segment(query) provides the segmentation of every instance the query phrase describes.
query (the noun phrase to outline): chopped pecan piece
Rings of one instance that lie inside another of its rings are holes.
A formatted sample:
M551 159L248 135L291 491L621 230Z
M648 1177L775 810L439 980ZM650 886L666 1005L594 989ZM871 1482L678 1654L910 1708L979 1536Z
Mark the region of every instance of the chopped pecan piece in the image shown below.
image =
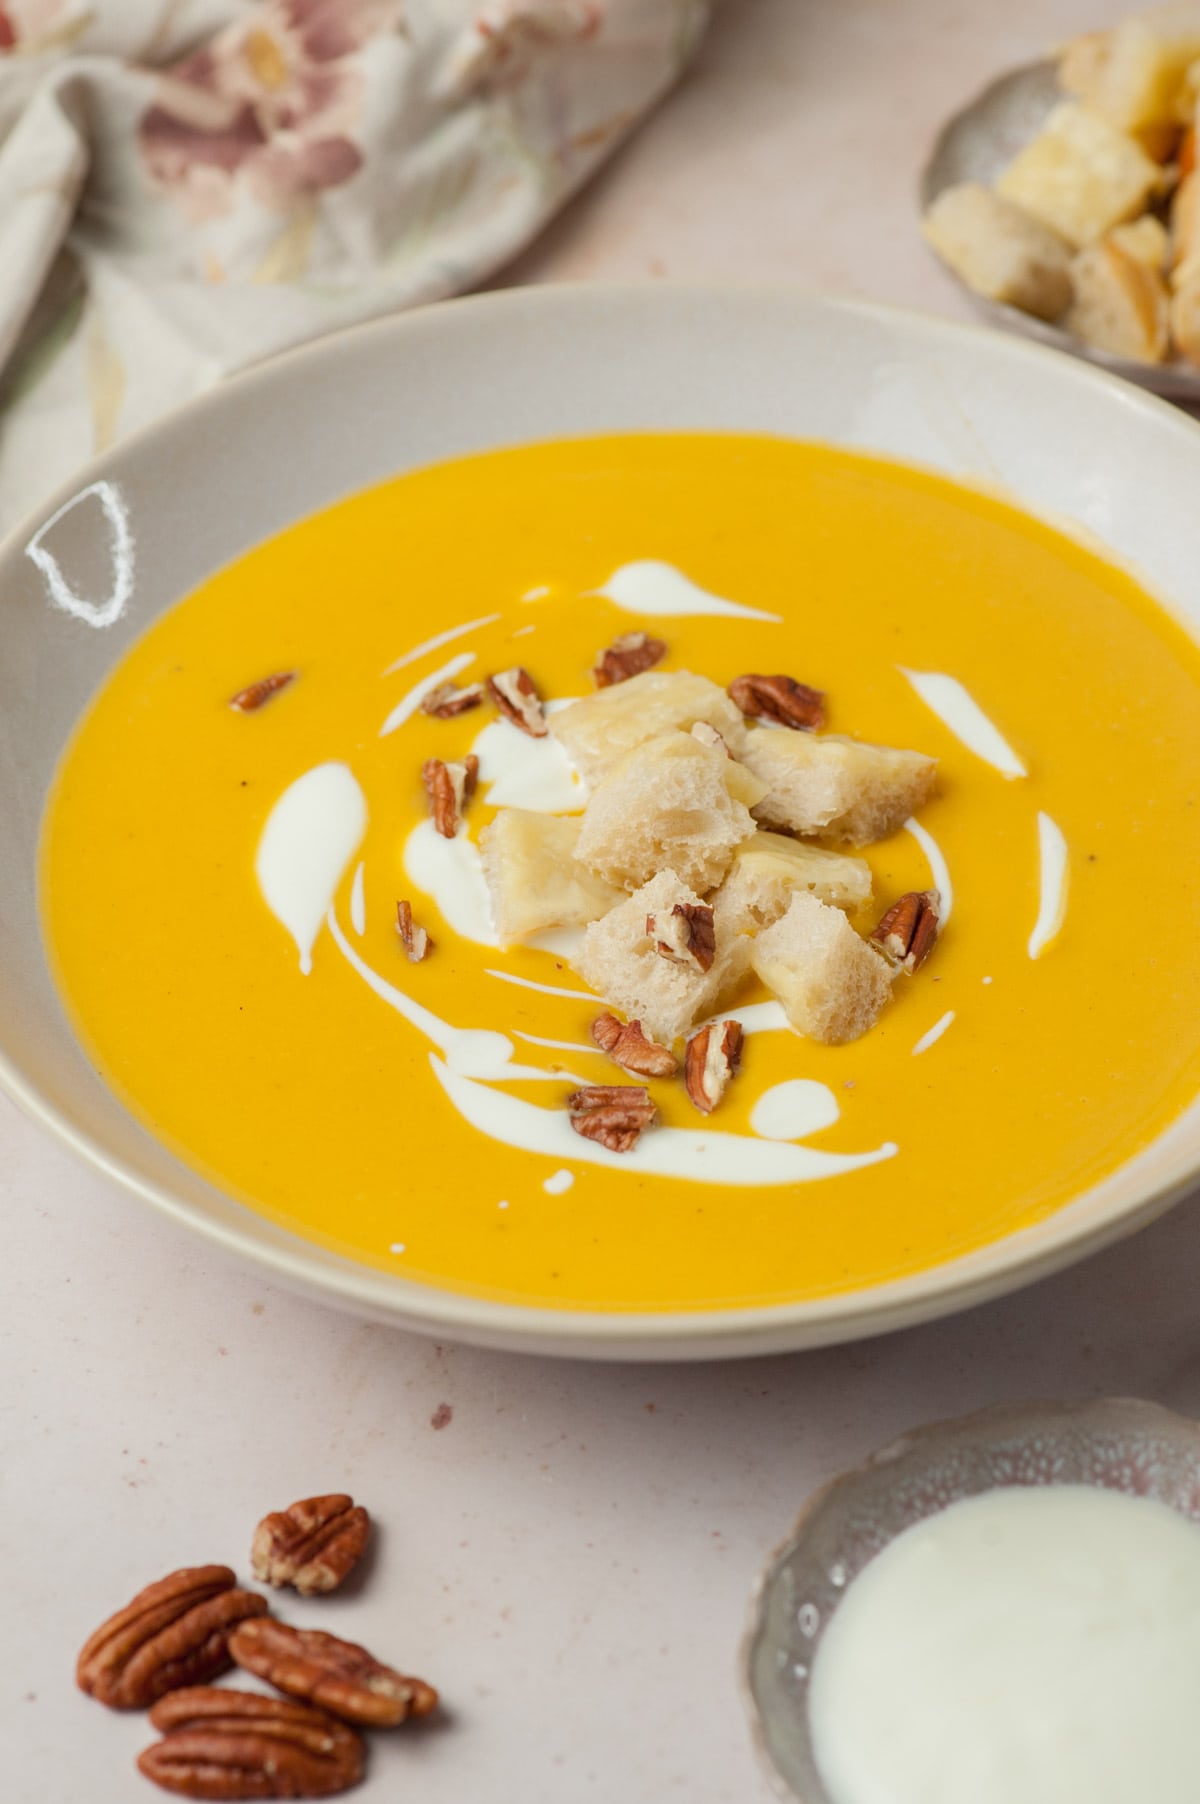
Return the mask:
M735 1019L705 1026L688 1041L685 1057L685 1084L689 1098L698 1109L707 1114L714 1110L739 1067L743 1040L743 1029Z
M869 937L893 965L909 974L915 972L929 956L938 935L940 923L940 898L936 890L908 892L886 911Z
M728 694L743 713L773 721L783 726L799 730L816 731L825 723L825 698L823 693L782 674L771 675L747 674L734 679L728 686Z
M592 1024L592 1036L597 1045L619 1066L638 1075L649 1077L663 1077L673 1075L678 1067L678 1060L669 1049L646 1038L640 1020L622 1023L610 1012L599 1016Z
M426 930L415 921L410 902L404 898L397 902L397 931L410 961L415 963L424 960L434 948L434 943Z
M479 763L477 755L470 754L461 762L429 758L422 767L422 775L429 798L435 827L441 836L452 839L457 833L463 809L473 794L477 784Z
M692 737L701 743L722 751L727 757L731 756L728 745L722 734L707 721L697 721L692 726L690 730Z
M245 712L257 711L272 697L294 681L296 673L292 671L271 674L258 680L238 692L231 698L229 706L236 711Z
M267 1611L267 1601L260 1595L237 1588L234 1572L226 1566L179 1569L138 1593L130 1603L93 1633L79 1654L76 1673L78 1686L112 1708L144 1708L174 1688L202 1683L228 1670L233 1663L228 1650L229 1635L239 1622Z
M289 1695L310 1702L344 1720L367 1726L394 1726L413 1716L427 1716L438 1704L438 1692L417 1678L407 1677L375 1660L365 1648L321 1631L296 1629L266 1617L243 1624L231 1639L230 1650L237 1664Z
M602 688L622 682L658 664L666 654L668 648L664 641L651 637L642 630L619 636L609 648L597 654L597 661L592 673L597 688Z
M653 1121L657 1111L644 1086L596 1085L583 1088L571 1094L568 1100L571 1127L579 1134L617 1153L632 1151L645 1127Z
M661 956L706 973L711 969L715 955L715 931L713 909L709 904L676 903L669 916L646 915L646 935L655 941L655 951Z
M137 1758L140 1772L164 1789L188 1797L205 1799L322 1798L348 1790L362 1778L365 1761L364 1742L354 1730L322 1711L290 1700L213 1687L197 1687L176 1692L160 1701L149 1714L152 1725L164 1735Z
M542 703L532 679L524 667L514 667L488 677L487 686L500 712L514 725L534 738L546 736L548 729Z
M346 1494L330 1494L297 1501L284 1511L270 1513L257 1525L252 1544L252 1567L255 1577L276 1587L291 1586L303 1595L333 1591L345 1580L363 1554L369 1529L369 1513Z
M484 686L480 683L474 683L460 687L451 682L445 682L426 693L421 703L422 711L436 718L453 718L480 705L484 697Z

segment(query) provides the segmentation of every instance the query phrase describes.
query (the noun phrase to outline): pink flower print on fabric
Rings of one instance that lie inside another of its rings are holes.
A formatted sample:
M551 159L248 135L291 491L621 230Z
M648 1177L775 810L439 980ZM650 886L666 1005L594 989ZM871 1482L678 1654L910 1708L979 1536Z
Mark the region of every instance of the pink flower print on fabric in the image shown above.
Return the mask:
M356 57L372 37L401 27L404 0L263 0L245 16L162 76L155 103L141 119L138 141L148 174L196 222L233 211L241 185L262 205L283 212L299 197L347 182L362 165L362 153L351 134L361 115L364 85Z

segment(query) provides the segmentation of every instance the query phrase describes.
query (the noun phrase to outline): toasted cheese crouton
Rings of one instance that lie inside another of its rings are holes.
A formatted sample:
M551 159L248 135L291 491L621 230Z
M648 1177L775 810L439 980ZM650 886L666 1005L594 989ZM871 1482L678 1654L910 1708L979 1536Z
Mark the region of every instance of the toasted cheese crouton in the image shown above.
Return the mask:
M1170 217L1171 221L1170 266L1173 285L1178 286L1188 280L1190 273L1200 262L1200 171L1194 169L1181 182L1173 198Z
M963 183L942 190L925 213L921 227L926 240L943 261L975 292L1050 321L1058 317L1071 301L1070 248L1058 234L1018 206L979 183Z
M998 193L1044 223L1077 249L1092 243L1114 227L1142 213L1160 185L1164 173L1142 147L1107 120L1072 102L1064 102L1052 110L1040 134L1003 170L996 183Z
M705 721L718 730L731 752L737 753L745 734L742 714L725 692L706 677L689 672L652 669L591 695L550 716L550 729L589 784L595 784L623 754L648 739L673 729L687 731L698 721Z
M888 836L931 796L936 780L936 760L918 752L882 747L831 734L818 735L761 729L749 732L741 760L768 788L753 813L765 824L862 846Z
M1136 132L1181 122L1186 97L1189 65L1200 56L1200 4L1195 0L1176 0L1175 4L1161 5L1123 21L1108 32L1088 34L1066 46L1059 67L1060 84L1124 132Z
M562 817L516 808L501 809L480 835L480 848L494 926L504 942L554 927L585 924L600 917L622 899L623 892L603 881L577 862L574 855L581 825L578 817Z
M1156 215L1148 213L1130 223L1114 228L1105 241L1114 245L1126 255L1160 274L1166 266L1169 246L1168 233L1163 223Z
M1190 362L1200 365L1200 269L1194 267L1189 279L1177 288L1170 305L1170 320L1173 339L1178 352Z
M1123 252L1110 237L1078 254L1072 265L1075 299L1063 322L1066 329L1087 344L1111 353L1151 363L1162 362L1168 348L1168 294L1160 273Z
M731 862L735 848L755 829L749 809L764 795L765 786L721 749L701 743L689 734L677 731L662 734L632 749L601 779L584 812L575 856L605 881L633 889L666 867L675 870L681 880L704 892L719 883Z
M842 913L806 893L795 894L784 916L750 942L749 958L755 972L782 1005L791 1025L803 1034L831 1045L855 1040L874 1024L892 992L892 974L884 958L854 931Z
M794 893L805 891L832 906L852 910L869 901L872 890L871 870L864 860L815 846L762 829L736 851L731 869L714 899L719 919L734 931L753 933L777 920L786 912Z
M662 871L598 921L587 927L574 965L585 981L614 1007L633 1019L640 1019L646 1035L667 1046L702 1017L714 1012L748 968L749 940L724 931L717 916L714 963L707 972L660 955L645 928L648 916L669 917L675 904L699 904L702 899L671 870Z

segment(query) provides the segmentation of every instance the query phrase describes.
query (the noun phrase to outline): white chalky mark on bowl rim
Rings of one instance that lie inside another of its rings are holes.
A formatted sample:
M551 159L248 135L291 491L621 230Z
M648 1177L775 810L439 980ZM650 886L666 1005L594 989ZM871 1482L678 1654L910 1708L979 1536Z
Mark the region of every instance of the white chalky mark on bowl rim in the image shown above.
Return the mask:
M115 623L123 614L133 593L135 562L133 537L125 505L118 486L104 479L87 486L60 506L29 540L24 552L41 572L54 604L94 628L105 628ZM57 558L43 543L45 535L69 513L90 496L96 497L108 522L114 586L110 595L104 602L95 602L76 595L67 582Z

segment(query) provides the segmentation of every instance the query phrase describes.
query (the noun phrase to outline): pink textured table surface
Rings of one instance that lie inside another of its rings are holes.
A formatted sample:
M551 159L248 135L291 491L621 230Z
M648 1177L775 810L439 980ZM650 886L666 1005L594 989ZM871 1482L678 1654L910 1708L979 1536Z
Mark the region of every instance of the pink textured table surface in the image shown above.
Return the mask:
M1200 1412L1200 1211L1187 1204L1142 1237L1024 1295L930 1328L828 1353L711 1368L586 1368L441 1347L340 1317L241 1274L84 1170L0 1100L3 1380L0 1384L0 1526L8 1631L0 1640L0 1740L5 1804L119 1804L156 1795L131 1769L145 1721L115 1717L74 1693L71 1667L82 1636L144 1581L179 1563L244 1559L256 1516L315 1490L347 1488L371 1505L382 1525L369 1585L304 1616L360 1639L442 1686L448 1707L444 1726L379 1744L363 1799L411 1798L424 1804L751 1803L769 1796L749 1746L734 1675L751 1581L810 1489L887 1438L922 1420L1023 1396L1130 1392ZM1116 10L1078 0L730 0L690 82L512 274L513 279L759 276L823 286L951 313L962 305L915 237L913 178L936 122L995 71Z

